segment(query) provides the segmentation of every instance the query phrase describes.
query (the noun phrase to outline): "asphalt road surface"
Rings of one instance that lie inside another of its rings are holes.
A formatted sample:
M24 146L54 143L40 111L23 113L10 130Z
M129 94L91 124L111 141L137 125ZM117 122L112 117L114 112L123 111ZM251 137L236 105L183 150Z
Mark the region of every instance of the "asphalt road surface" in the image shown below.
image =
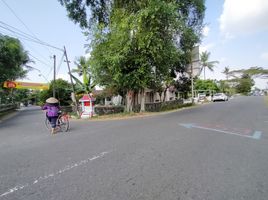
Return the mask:
M264 200L268 200L268 108L265 104L263 97L238 97L226 102L217 102L189 109L152 116L121 120L93 121L71 120L71 132L50 135L44 125L44 113L35 107L21 111L15 116L5 121L0 123L0 200L123 200Z

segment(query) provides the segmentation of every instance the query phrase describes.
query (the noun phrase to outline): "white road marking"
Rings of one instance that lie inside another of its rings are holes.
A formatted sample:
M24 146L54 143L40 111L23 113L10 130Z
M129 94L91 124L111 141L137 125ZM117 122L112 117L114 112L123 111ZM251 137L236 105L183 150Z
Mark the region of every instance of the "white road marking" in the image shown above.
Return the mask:
M91 161L95 160L99 158L101 158L106 154L111 153L109 152L103 152L99 154L99 155L91 157L73 164L72 165L68 165L66 166L54 173L51 173L47 175L36 178L33 182L24 184L18 185L12 188L0 195L0 198L8 195L15 192L23 189L27 187L29 187L36 184L40 182L48 179L61 174L75 168L86 164Z
M182 124L178 124L186 128L195 128L207 130L219 132L227 134L234 135L238 136L243 137L254 139L258 139L257 140L261 138L262 132L258 131L255 131L253 135L254 136L246 135L245 135L238 133L228 131L217 129L204 127L193 124L184 124L180 123Z

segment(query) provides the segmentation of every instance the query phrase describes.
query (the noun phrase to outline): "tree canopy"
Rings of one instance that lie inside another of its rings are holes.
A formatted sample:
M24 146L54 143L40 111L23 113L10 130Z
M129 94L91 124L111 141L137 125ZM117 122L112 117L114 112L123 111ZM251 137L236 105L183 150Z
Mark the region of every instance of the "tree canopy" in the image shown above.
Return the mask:
M245 74L249 75L252 78L267 78L268 76L268 69L265 69L261 67L250 67L252 68L238 70L234 70L229 72L233 77L243 76Z
M22 45L19 40L11 37L2 35L0 33L0 84L2 85L3 82L7 80L14 80L16 79L25 77L30 67L26 64L30 62L30 61L29 57L27 53L24 49Z
M79 23L82 28L91 32L92 40L90 47L92 49L91 56L91 68L93 77L100 85L116 89L120 93L125 94L132 90L135 93L144 91L145 88L152 88L157 85L162 84L168 85L175 76L175 71L186 72L186 65L190 63L190 54L192 49L200 40L200 35L203 23L204 11L205 11L204 0L134 0L129 1L121 0L83 0L79 1L71 0L60 0L61 4L65 6L68 12L68 15L75 23ZM89 7L92 12L87 12Z
M56 80L51 82L49 86L49 90L45 90L40 92L40 97L39 95L40 103L43 104L44 104L47 98L53 96L53 84L55 87L56 95L55 97L60 101L60 105L70 105L72 101L71 99L71 95L72 89L71 84L66 81L62 79L56 79Z
M198 90L206 90L217 91L215 92L219 91L219 88L215 81L211 80L207 79L209 80L205 80L197 79L195 83L195 89Z
M254 81L251 77L251 76L247 74L243 74L241 78L238 81L238 85L236 87L237 92L240 93L247 95L251 90L252 86L254 85Z

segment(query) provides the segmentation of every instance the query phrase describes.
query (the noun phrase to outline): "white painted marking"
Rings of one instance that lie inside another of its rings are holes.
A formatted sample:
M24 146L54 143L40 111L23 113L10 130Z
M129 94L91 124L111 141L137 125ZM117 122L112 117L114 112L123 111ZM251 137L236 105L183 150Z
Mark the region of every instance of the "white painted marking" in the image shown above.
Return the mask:
M243 135L241 134L228 131L221 130L217 129L204 127L192 124L179 124L182 126L186 128L197 128L207 130L219 132L227 134L234 135L242 137L245 137L253 139L260 139L261 135L261 132L260 131L256 131L253 136Z
M59 175L70 170L86 164L91 161L95 160L102 157L106 154L111 153L109 152L103 152L96 156L91 157L93 158L88 158L84 160L80 161L77 163L71 164L73 165L68 165L66 166L54 173L51 173L42 177L36 178L31 184L27 183L23 185L19 185L12 188L0 195L0 198L8 195L15 192L23 189L26 187L28 187L36 184L44 180L46 180L57 175Z

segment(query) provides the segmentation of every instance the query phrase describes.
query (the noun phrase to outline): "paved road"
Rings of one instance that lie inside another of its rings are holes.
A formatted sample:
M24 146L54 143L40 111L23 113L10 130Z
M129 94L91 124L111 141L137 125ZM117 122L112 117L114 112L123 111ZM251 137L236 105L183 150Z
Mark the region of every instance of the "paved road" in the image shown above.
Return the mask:
M174 200L243 200L267 200L268 194L268 110L262 97L240 97L227 102L218 102L191 109L148 117L124 120L104 121L71 121L71 133L61 133L54 136L49 135L43 124L44 114L35 108L22 111L11 119L0 124L0 199L15 200Z

